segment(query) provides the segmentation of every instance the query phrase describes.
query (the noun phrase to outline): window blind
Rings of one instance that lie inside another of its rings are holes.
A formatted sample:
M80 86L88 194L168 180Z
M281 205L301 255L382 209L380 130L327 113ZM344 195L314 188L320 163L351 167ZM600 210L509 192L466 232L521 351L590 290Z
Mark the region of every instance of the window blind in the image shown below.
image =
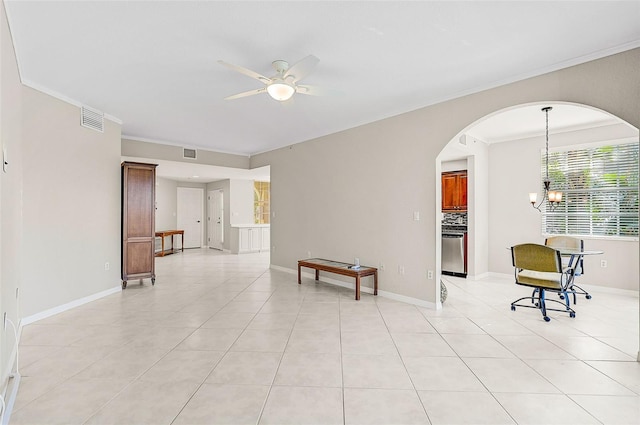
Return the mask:
M563 192L562 203L553 211L548 203L543 211L542 228L543 233L582 236L625 237L638 237L638 142L633 143L604 145L590 148L552 152L549 153L549 175L551 182L551 190L559 190ZM541 174L543 181L546 176L546 157L543 151L541 165Z

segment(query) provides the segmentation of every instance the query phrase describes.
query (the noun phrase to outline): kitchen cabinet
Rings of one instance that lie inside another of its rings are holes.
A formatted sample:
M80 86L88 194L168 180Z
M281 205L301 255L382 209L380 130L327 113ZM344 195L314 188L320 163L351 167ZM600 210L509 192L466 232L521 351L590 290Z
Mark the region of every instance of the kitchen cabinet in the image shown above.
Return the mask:
M442 173L442 212L467 212L467 170L458 171Z
M122 276L122 289L126 288L128 280L150 278L152 283L155 284L155 189L156 165L130 162L122 162L121 167L121 221L122 243L121 256Z
M230 244L231 252L235 254L254 252L270 251L270 225L255 225L233 225L231 228L231 235Z

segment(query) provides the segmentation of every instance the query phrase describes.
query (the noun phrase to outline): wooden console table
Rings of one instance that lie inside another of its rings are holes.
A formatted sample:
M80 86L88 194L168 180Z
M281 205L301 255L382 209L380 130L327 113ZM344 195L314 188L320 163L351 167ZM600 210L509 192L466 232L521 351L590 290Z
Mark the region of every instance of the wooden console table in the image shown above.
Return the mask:
M178 249L174 249L174 235L181 235L181 251L184 251L184 230L165 230L163 231L156 231L155 236L161 238L161 250L154 255L157 257L161 257L167 255L172 254L179 251ZM171 249L165 250L164 244L164 240L166 236L171 236Z
M360 282L362 277L370 276L374 276L374 295L377 295L378 285L378 281L377 268L362 266L357 268L352 264L317 258L311 258L313 259L299 260L298 263L298 284L301 284L301 267L307 267L315 270L315 280L319 281L319 272L324 271L351 277L355 277L356 281L355 290L355 300L360 300Z

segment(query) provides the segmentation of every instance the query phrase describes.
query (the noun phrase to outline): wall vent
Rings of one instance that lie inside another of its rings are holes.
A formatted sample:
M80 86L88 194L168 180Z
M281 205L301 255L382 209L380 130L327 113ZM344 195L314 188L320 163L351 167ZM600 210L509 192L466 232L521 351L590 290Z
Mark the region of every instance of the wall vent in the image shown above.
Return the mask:
M195 149L183 148L183 158L190 159L197 159L197 150Z
M85 106L81 106L81 125L84 127L95 130L95 131L104 132L104 113L96 110L91 109Z

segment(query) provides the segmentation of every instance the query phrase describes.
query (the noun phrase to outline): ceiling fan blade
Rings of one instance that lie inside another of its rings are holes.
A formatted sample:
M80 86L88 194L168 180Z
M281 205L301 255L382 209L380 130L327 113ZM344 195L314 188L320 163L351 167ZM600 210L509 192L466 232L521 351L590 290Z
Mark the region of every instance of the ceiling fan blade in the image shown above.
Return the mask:
M313 71L319 62L319 59L313 55L309 55L299 61L293 65L288 69L284 75L285 79L290 76L294 77L292 80L294 83L301 80Z
M218 60L218 64L219 63L231 69L258 80L266 84L270 83L271 79L264 76L246 68L236 65L225 62L221 60Z
M244 92L229 96L224 98L224 100L231 100L240 98L254 95L266 92L266 87L258 89L257 89Z
M337 96L343 93L339 91L334 89L328 89L310 85L296 85L296 93L308 95L319 96Z

